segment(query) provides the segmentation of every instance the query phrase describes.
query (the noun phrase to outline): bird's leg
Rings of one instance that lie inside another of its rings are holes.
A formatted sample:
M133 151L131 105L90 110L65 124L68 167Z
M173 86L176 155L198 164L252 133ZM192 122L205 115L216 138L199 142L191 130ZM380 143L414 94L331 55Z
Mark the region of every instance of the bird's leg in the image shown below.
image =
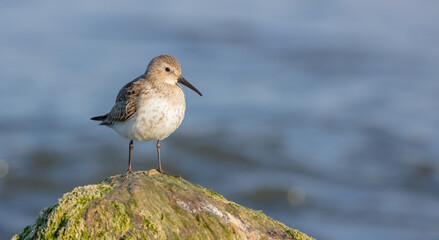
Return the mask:
M157 147L158 161L158 167L157 171L161 173L163 173L161 166L160 153L160 141L158 138L156 146Z
M127 173L132 173L131 166L131 160L133 145L133 140L131 140L129 144L129 155L128 168Z

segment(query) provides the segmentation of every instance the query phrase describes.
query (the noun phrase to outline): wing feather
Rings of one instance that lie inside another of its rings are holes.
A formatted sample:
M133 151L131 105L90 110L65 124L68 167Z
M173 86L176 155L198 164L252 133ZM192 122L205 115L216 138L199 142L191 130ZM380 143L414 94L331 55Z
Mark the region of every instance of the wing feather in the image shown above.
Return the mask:
M119 92L116 99L115 105L114 105L104 121L102 121L101 125L110 125L119 122L123 122L131 118L135 113L137 109L138 98L144 85L142 82L138 81L140 77L126 84Z

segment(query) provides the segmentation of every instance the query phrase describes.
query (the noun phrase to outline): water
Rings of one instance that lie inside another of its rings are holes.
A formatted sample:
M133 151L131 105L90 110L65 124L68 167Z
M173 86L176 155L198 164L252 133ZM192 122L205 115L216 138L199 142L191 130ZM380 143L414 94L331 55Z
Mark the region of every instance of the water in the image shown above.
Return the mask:
M366 3L339 0L317 3L307 1L249 2L223 1L219 3L206 3L202 1L157 3L104 1L62 3L54 1L26 2L1 2L0 7L0 103L3 109L0 114L0 238L8 238L33 222L41 209L55 203L60 196L76 186L94 183L126 170L128 142L109 129L97 126L89 117L105 113L111 108L118 90L127 82L142 74L151 57L168 52L181 61L184 76L204 94L202 98L186 88L187 104L186 119L177 131L162 143L163 166L168 171L211 189L240 204L262 210L270 216L319 239L431 239L437 239L439 232L439 129L439 88L437 60L439 56L438 2L430 1L370 1ZM133 164L134 170L155 168L155 144L135 142Z

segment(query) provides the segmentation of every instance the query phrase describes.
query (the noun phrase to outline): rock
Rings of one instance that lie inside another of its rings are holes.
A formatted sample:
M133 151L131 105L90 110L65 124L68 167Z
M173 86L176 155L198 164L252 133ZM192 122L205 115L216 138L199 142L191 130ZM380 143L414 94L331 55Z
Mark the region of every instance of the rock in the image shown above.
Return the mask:
M180 178L158 173L155 169L147 172L138 172L128 175L119 175L111 177L100 183L76 188L71 192L65 194L56 205L43 209L33 225L26 227L21 234L15 235L12 239L204 239L290 239L307 240L312 238L300 232L270 218L260 211L252 210L227 200L223 196Z

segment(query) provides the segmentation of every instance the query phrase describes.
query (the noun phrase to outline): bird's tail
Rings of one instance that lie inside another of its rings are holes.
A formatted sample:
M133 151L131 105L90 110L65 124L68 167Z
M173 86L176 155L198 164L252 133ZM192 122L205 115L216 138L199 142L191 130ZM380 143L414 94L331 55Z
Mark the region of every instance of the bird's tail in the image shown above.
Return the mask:
M106 119L108 114L107 114L100 116L92 117L91 120L98 121L102 121Z

